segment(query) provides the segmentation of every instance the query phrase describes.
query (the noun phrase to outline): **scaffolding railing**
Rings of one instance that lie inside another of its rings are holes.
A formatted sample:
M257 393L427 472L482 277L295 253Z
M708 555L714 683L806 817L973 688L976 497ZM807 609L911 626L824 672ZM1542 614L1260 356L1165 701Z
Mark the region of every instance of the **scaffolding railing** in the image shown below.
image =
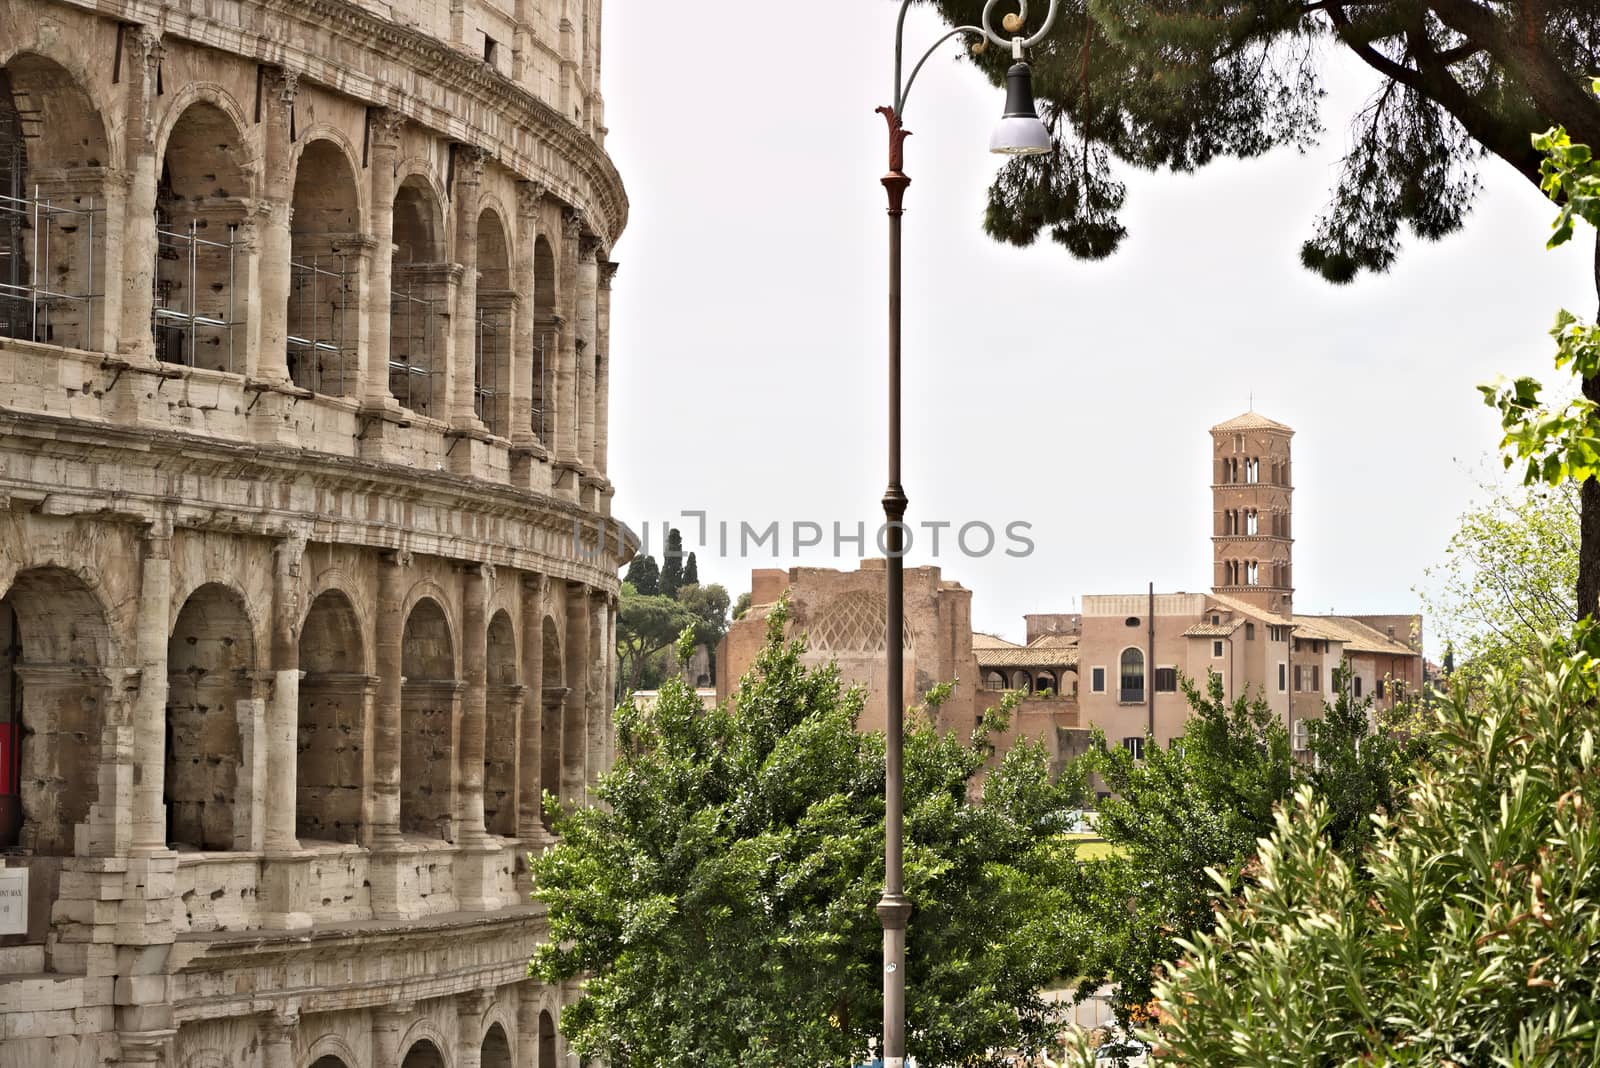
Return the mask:
M502 312L478 307L474 335L475 342L473 395L475 412L491 434L504 435L506 429L500 401L506 394L501 365L509 355L505 316Z
M553 334L548 331L540 331L535 355L538 365L535 371L535 379L539 384L538 400L531 410L531 428L541 443L548 443L548 414L551 407L550 401L552 385L548 369L547 351Z
M58 346L88 349L94 347L96 303L103 295L95 290L97 233L105 210L90 196L83 206L56 204L36 186L31 195L0 195L0 335ZM52 274L59 280L75 278L81 283L70 291L52 285ZM69 309L77 309L76 315L57 315Z
M402 285L390 290L391 321L388 372L390 393L401 406L422 415L433 415L435 365L434 352L438 300L418 293L413 273L398 263L394 270L394 280Z
M236 224L229 224L226 242L200 237L198 223L192 219L185 229L168 229L158 224L152 332L158 361L230 372L235 372L235 327L244 325L235 319L235 301L238 245ZM202 281L214 293L220 286L222 295L220 314L202 312L197 301ZM201 344L215 344L218 350L215 360L202 364L198 357ZM226 260L225 266L207 262L202 270L202 260L212 257Z
M290 282L289 330L286 336L286 356L291 378L298 386L322 393L342 396L355 377L356 333L353 315L356 276L349 254L336 252L290 259Z

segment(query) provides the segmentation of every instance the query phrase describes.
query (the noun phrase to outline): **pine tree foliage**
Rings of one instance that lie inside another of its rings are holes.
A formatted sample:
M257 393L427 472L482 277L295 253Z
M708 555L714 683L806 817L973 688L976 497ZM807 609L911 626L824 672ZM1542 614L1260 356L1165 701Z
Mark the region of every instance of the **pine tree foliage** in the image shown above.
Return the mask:
M676 528L671 528L668 533L660 572L659 591L661 595L668 597L676 597L678 589L684 584L684 557L681 532Z
M1114 252L1126 234L1118 217L1126 195L1114 165L1188 172L1221 157L1250 158L1280 146L1307 147L1321 136L1322 67L1332 47L1353 54L1381 75L1385 84L1351 120L1352 138L1329 203L1302 247L1303 263L1332 282L1349 282L1362 271L1383 271L1393 263L1404 231L1431 240L1460 228L1477 190L1476 161L1485 152L1501 157L1537 185L1540 159L1528 142L1528 133L1563 124L1576 140L1600 145L1600 106L1580 81L1600 68L1600 23L1592 0L1235 0L1061 0L1056 27L1031 55L1042 115L1055 140L1052 154L1008 162L991 188L984 226L994 238L1024 246L1045 235L1081 258L1099 259ZM984 0L932 0L951 25L978 23ZM975 60L998 85L1011 59L991 47ZM1037 25L1047 4L1032 4L1029 25Z

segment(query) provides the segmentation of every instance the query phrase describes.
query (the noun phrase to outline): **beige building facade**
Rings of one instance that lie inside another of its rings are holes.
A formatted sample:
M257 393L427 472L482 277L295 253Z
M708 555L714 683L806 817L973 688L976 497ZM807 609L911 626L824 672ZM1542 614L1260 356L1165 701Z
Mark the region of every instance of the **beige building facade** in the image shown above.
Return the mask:
M545 931L522 858L552 841L539 808L542 790L581 805L609 760L617 570L633 549L608 523L609 250L625 226L628 200L603 146L598 0L104 5L65 0L0 0L0 923L0 1068L141 1064L185 1068L500 1068L573 1064L556 1029L575 992L528 980L524 966Z

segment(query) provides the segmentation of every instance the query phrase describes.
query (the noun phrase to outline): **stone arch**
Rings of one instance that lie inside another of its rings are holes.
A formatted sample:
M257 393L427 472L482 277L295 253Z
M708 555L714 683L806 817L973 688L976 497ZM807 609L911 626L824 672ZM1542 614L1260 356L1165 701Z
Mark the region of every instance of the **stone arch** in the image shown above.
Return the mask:
M542 622L542 684L545 692L538 696L541 702L541 748L540 761L542 789L560 799L561 787L560 769L565 695L565 660L562 648L561 629L552 616L546 615ZM541 819L548 830L551 823L549 815L541 811Z
M352 395L359 385L357 341L358 285L364 235L358 163L342 134L331 135L326 128L302 141L294 171L291 223L290 281L287 314L286 359L293 381L299 386L332 395Z
M532 431L543 441L547 441L555 395L554 382L560 330L557 320L559 278L552 246L542 232L534 241L533 262L534 307L524 311L532 314L534 349L532 356Z
M420 1038L407 1048L401 1063L401 1068L448 1068L449 1063L443 1051L448 1049L448 1044L441 1045L428 1038Z
M348 1042L340 1035L333 1033L327 1033L320 1036L309 1045L302 1061L306 1068L357 1068L362 1062Z
M456 815L455 794L458 781L454 766L455 738L459 707L455 632L440 602L424 595L408 612L402 640L402 697L401 830L453 841Z
M398 1049L402 1051L402 1068L450 1068L453 1043L429 1017L419 1017L411 1023L398 1044ZM416 1062L411 1061L411 1056L422 1046L428 1047Z
M1055 695L1059 695L1058 681L1054 672L1047 670L1041 670L1035 674L1033 681L1033 690L1037 693L1048 692Z
M98 773L108 694L103 668L110 643L105 607L80 577L61 567L37 567L18 571L0 600L0 848L17 846L43 856L72 856L76 826L88 819L91 806L98 800Z
M399 404L423 416L443 413L442 377L442 332L447 328L449 267L446 250L445 198L428 170L417 170L399 177L393 208L393 257L391 262L389 388Z
M0 285L0 335L85 348L97 348L88 326L102 319L105 287L104 214L98 213L112 165L112 147L101 112L84 86L92 84L69 64L34 50L17 50L0 68L0 195L9 199L0 202Z
M549 1010L541 1010L538 1019L538 1068L557 1068L556 1029L555 1022Z
M491 1022L488 1027L481 1044L480 1051L481 1068L514 1068L514 1059L506 1029L498 1022Z
M486 743L484 753L484 791L485 825L490 833L510 837L516 834L518 723L523 691L518 679L517 641L511 613L501 610L494 613L487 627Z
M984 673L984 684L986 689L991 690L1004 690L1006 687L1006 679L1004 674L997 670L989 670Z
M1023 691L1025 693L1030 692L1032 688L1032 680L1029 672L1022 669L1016 669L1012 675L1012 688Z
M157 357L166 362L223 371L242 371L242 348L235 334L242 325L245 303L238 277L242 263L237 230L247 222L254 202L256 164L243 130L249 127L237 106L223 90L209 85L188 85L170 107L157 142L160 147L156 211L158 239L155 254L155 311L153 326Z
M366 821L363 814L366 696L372 682L363 670L366 658L362 628L351 598L339 589L326 589L313 600L299 634L299 665L304 674L299 685L297 729L296 834L299 839L359 843Z
M511 347L517 298L513 288L511 271L512 244L504 213L492 203L486 203L477 219L477 261L478 273L474 365L474 403L476 413L491 433L502 437L510 435Z
M169 639L164 791L167 808L167 840L173 848L224 850L251 847L249 771L243 759L243 739L252 734L259 703L255 698L257 647L244 597L231 586L209 581L190 593L180 609Z

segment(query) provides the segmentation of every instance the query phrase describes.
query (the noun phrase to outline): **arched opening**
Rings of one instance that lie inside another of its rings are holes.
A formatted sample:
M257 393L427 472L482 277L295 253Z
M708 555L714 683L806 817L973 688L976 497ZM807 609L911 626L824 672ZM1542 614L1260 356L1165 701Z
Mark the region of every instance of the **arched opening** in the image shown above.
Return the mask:
M331 1054L327 1054L320 1057L310 1065L310 1068L350 1068L343 1059Z
M504 1029L496 1022L490 1026L481 1046L481 1068L513 1068L514 1061Z
M355 178L346 155L335 142L324 139L310 143L299 158L293 194L286 359L291 378L298 386L331 395L352 395L358 384L357 321L361 224Z
M541 1011L539 1017L538 1068L556 1068L557 1062L556 1039L556 1030L551 1014L547 1011Z
M1012 688L1023 691L1025 693L1031 691L1032 687L1030 674L1024 670L1016 670L1012 676Z
M445 1068L445 1062L439 1050L430 1040L420 1039L407 1051L400 1068Z
M1122 652L1119 663L1120 686L1118 699L1123 702L1140 702L1144 701L1145 685L1145 667L1143 651L1137 648L1129 647Z
M390 392L399 404L422 416L436 415L436 380L441 369L439 354L450 267L444 260L441 211L437 199L423 177L414 174L403 181L396 193L393 217L393 257L391 267L391 311L388 368ZM437 413L441 415L444 398L440 392Z
M1006 686L1005 676L1000 671L989 671L985 673L985 688L989 690L996 691L1004 690Z
M484 779L485 826L490 833L510 837L516 834L517 753L518 749L518 712L522 703L522 689L517 680L517 659L515 634L509 614L501 610L493 616L487 631L486 735Z
M103 328L104 260L104 188L109 151L103 122L87 94L61 65L35 54L21 53L0 69L0 335L86 349L99 348L94 333Z
M72 856L74 849L74 827L86 820L96 798L106 683L100 668L108 652L109 630L98 601L78 577L58 567L20 571L0 601L0 849L16 848L40 856Z
M455 809L454 739L458 701L454 644L447 618L438 603L425 597L412 610L404 631L402 649L402 709L401 830L454 841Z
M237 335L245 305L239 277L244 260L236 236L249 211L250 185L246 168L248 156L242 137L230 117L216 105L201 100L187 107L169 136L162 162L156 205L157 237L153 331L157 356L162 361L221 371L242 371Z
M532 398L532 429L541 442L547 442L553 403L555 361L559 340L556 316L556 272L553 251L545 237L540 235L534 243L534 340Z
M254 641L247 612L237 591L211 582L194 590L180 611L168 645L169 684L166 717L165 794L169 845L176 849L223 850L249 847L248 807L237 806L243 772L242 736L254 723L253 685L256 662Z
M302 628L299 646L299 666L304 673L299 686L296 797L296 836L302 840L359 843L363 829L365 700L370 682L364 672L365 656L359 620L347 595L331 589L315 598Z
M1054 673L1047 671L1040 671L1033 680L1034 691L1039 694L1048 694L1053 695L1058 692L1057 681Z
M559 629L553 618L545 616L542 626L543 667L542 671L543 692L541 734L541 786L543 792L554 795L560 801L561 778L560 771L563 714L567 688L564 681L564 660ZM547 830L552 822L549 814L541 810L541 819Z
M474 410L490 432L498 436L508 436L510 432L511 341L514 325L516 297L511 285L509 244L503 220L493 208L487 208L479 215L477 235L478 269L474 365Z

